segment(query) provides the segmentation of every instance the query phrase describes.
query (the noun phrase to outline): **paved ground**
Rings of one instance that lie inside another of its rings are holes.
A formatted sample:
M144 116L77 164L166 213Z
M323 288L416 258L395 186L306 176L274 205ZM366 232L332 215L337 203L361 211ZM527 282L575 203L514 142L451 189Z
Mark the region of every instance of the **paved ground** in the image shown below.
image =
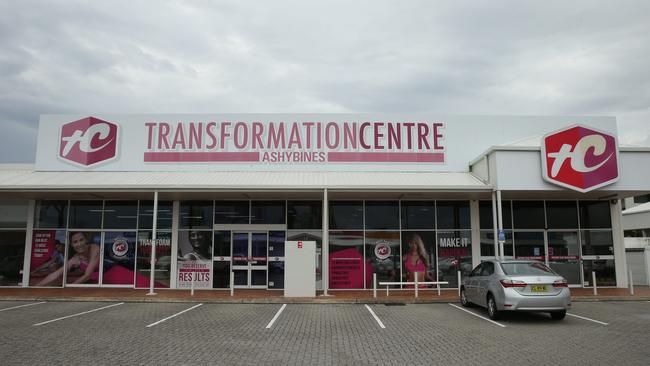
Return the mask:
M279 304L229 304L187 303L52 302L0 301L0 363L8 365L34 364L99 365L144 364L206 365L211 364L246 365L259 364L286 365L324 364L363 365L389 364L408 365L465 365L469 364L530 365L566 364L579 365L609 364L646 365L650 355L650 301L576 302L569 313L592 320L569 316L564 321L554 321L546 314L510 314L496 324L470 314L451 304L410 304L402 306L351 304L288 304L284 308ZM473 314L486 316L484 309L470 308Z

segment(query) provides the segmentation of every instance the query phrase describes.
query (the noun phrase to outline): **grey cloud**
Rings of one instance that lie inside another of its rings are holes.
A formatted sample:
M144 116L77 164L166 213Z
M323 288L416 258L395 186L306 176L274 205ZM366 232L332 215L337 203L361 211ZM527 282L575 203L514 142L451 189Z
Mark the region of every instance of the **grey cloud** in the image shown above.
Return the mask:
M102 2L68 1L30 1L0 3L0 121L13 127L23 124L31 127L20 134L29 134L41 113L108 112L357 112L467 114L533 114L612 115L619 116L621 140L648 144L638 134L650 134L644 125L650 116L650 73L646 65L650 49L650 3L643 1L596 2L578 1L515 2L506 0L485 2L465 1L354 1L307 2L303 1L243 1L233 2L120 1ZM13 145L13 139L0 135L1 145Z

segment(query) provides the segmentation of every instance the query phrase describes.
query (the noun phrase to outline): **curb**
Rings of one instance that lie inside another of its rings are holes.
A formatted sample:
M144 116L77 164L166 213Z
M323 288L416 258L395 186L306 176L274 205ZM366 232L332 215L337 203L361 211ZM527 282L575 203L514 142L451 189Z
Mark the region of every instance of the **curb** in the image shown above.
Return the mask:
M191 299L185 298L179 299L133 298L80 297L29 297L12 296L0 298L0 301L38 301L61 302L117 302L140 303L193 303L236 304L335 304L417 304L456 303L460 302L456 298L448 299L354 299L311 298L309 299L293 298L268 298L212 299ZM592 302L615 301L650 301L650 296L636 297L623 296L593 297L580 296L578 297L572 297L571 302Z

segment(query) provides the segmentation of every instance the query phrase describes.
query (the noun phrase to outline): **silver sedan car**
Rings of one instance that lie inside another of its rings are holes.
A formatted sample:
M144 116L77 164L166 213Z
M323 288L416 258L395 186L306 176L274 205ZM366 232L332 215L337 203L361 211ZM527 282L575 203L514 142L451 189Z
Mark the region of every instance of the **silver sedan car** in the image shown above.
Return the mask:
M463 306L479 305L487 308L488 314L491 319L498 319L501 311L528 311L549 312L553 319L564 319L567 309L571 306L570 293L566 279L559 275L543 263L535 261L511 260L506 261L490 260L481 263L464 279L461 288L460 300Z

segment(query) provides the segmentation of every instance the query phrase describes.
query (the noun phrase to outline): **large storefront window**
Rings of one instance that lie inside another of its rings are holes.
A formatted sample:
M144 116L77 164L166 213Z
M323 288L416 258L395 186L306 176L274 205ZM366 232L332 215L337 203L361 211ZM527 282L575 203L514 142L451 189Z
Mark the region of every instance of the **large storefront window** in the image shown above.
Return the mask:
M377 274L377 282L385 281L392 282L400 281L400 232L378 231L365 231L365 261L370 268L369 272Z
M363 229L363 201L330 201L329 214L329 225L330 229L344 230L349 229Z
M418 282L431 281L436 281L437 277L436 244L436 240L435 231L402 231L402 257L401 261L402 265L402 280L409 282L414 282L417 273L418 278ZM414 288L410 284L407 288Z
M24 260L25 244L25 230L16 231L0 230L0 286L19 286L22 282L22 273Z
M151 229L153 222L153 209L151 201L70 201L69 206L67 201L38 201L35 212L35 225L38 229L33 232L30 265L30 286L92 285L99 285L137 287L149 287L151 243ZM171 231L172 203L168 201L159 201L158 222L159 230L155 261L156 265L155 287L169 287L170 280L169 271L171 264Z
M330 231L329 236L329 286L333 289L363 289L365 282L364 272L366 268L364 261L364 236L362 231Z
M437 235L438 241L438 281L449 282L443 287L458 287L458 279L457 274L460 270L462 277L468 276L472 269L471 244L471 231L438 231Z
M155 288L169 288L171 279L171 266L173 257L171 246L171 232L161 231L156 231L156 242L154 262L154 284ZM152 231L138 231L137 254L137 260L136 265L137 271L136 284L136 288L146 288L150 286L152 240Z
M181 230L178 235L177 288L212 288L212 231L204 230Z

